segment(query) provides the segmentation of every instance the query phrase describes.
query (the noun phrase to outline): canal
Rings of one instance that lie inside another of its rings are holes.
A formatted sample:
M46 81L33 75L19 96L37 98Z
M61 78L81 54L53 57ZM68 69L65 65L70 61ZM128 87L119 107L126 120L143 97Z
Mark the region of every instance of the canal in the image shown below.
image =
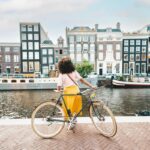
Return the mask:
M6 91L0 92L0 118L30 118L32 112L34 108L42 102L47 101L52 98L57 98L59 94L49 90L32 90L30 91ZM150 89L117 89L105 88L101 87L96 93L97 93L97 98L102 100L112 109L113 113L117 116L124 115L122 116L136 115L137 112L145 110L149 110L150 112ZM86 116L87 112L82 113ZM84 99L83 104L85 101Z

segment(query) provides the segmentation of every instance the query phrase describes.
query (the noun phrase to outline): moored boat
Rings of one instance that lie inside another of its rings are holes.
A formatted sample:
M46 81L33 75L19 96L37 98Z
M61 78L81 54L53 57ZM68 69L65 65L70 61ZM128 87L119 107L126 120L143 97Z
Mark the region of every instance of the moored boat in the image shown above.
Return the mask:
M131 82L127 81L123 81L113 80L112 83L113 87L124 88L150 88L150 82L139 82L135 81Z

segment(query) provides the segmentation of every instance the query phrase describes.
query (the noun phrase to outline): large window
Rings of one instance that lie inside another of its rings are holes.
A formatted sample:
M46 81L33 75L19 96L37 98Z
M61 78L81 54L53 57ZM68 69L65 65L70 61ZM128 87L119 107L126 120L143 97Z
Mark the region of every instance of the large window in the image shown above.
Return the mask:
M127 71L129 71L128 68L128 63L124 63L124 73L126 74L130 73Z
M86 60L88 60L88 53L84 53L83 55L83 59Z
M140 64L138 63L136 63L135 68L135 73L140 73Z
M19 62L19 55L14 55L14 62Z
M37 72L41 71L40 70L40 67L39 62L34 62L35 70Z
M42 53L43 55L47 55L47 49L42 49Z
M22 42L22 50L27 50L27 42Z
M112 64L111 63L107 63L107 73L112 73Z
M27 40L26 34L24 33L22 33L21 36L22 40Z
M101 52L99 52L99 60L103 60L103 53Z
M47 64L47 57L43 57L43 64Z
M93 42L91 43L95 42L95 37L96 36L92 35L90 37L90 42Z
M28 40L33 40L33 35L32 34L28 34Z
M116 60L120 60L120 52L117 52L116 55Z
M39 31L39 29L38 25L34 25L34 31Z
M116 50L120 50L121 48L120 44L116 44Z
M81 54L77 54L77 62L81 62Z
M32 60L33 58L33 52L29 52L29 59Z
M33 62L29 62L29 72L34 72L34 69Z
M26 25L21 25L21 31L26 31Z
M34 48L35 50L39 50L39 42L34 42Z
M81 36L79 35L76 36L76 41L79 42L81 42Z
M130 45L134 45L134 40L130 40Z
M93 62L95 61L95 55L96 54L92 53L90 55L90 61Z
M33 50L33 42L28 42L28 48L29 50Z
M34 55L35 53L35 59L39 59L39 52L35 52Z
M141 44L140 40L136 40L136 45L140 45Z
M73 61L75 57L74 54L70 54L71 61L72 59Z
M34 34L34 40L39 40L39 34Z
M28 31L32 31L32 25L28 25Z
M53 49L48 49L48 54L51 55L53 54Z
M70 44L70 51L73 52L74 52L74 44Z
M141 68L141 73L146 73L146 64L144 63L142 63Z
M142 54L141 57L142 61L146 61L146 54Z
M23 62L22 65L23 63L23 72L27 72L28 70L27 66L27 62Z
M90 44L90 51L95 51L95 45L94 44Z
M136 61L140 61L140 54L136 54Z
M16 52L20 52L20 47L13 47L13 51Z
M83 42L88 42L88 35L84 35L83 38Z
M129 44L128 40L124 40L124 45L126 46L130 45Z
M112 51L112 44L107 44L107 49L108 51Z
M53 62L53 57L49 56L49 64L52 64Z
M128 61L128 54L124 54L124 61Z
M69 41L70 43L74 43L74 36L69 36Z
M77 44L76 47L77 51L80 52L81 52L81 44Z
M140 47L136 47L136 53L140 53Z
M43 70L43 74L48 74L49 71L48 66L43 66L42 69Z
M103 44L99 44L99 50L103 50Z
M134 47L130 47L130 53L134 53Z
M10 55L5 55L5 62L11 62L11 58Z
M83 52L87 52L88 50L88 44L83 44Z
M124 52L127 53L128 53L128 47L124 47Z
M10 47L5 47L5 52L9 52L10 51Z
M147 43L147 41L146 40L142 40L142 45L146 45Z
M146 53L146 47L142 47L142 53Z
M130 61L134 61L134 54L130 54Z
M27 59L27 52L23 52L22 55L22 59L25 60Z

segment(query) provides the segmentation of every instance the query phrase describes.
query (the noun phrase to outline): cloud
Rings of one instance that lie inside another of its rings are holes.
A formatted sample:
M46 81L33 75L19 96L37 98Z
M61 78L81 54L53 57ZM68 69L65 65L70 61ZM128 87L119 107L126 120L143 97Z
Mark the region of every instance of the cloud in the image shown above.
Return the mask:
M146 5L150 6L150 0L137 0L137 3L141 4L145 6L148 6Z

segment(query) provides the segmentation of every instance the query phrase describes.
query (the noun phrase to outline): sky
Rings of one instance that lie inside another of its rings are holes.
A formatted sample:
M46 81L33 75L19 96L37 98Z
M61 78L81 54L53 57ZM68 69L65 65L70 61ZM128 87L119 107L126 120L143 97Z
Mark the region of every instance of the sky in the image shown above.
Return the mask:
M145 25L150 24L150 0L0 0L0 42L20 42L19 27L19 22L40 22L45 31L47 32L50 39L55 43L60 35L65 39L65 28L67 27L72 28L76 26L88 26L94 28L94 24L99 24L99 28L103 28L110 27L115 28L117 22L120 22L122 31L126 32L128 31L130 32L138 30L145 26Z

